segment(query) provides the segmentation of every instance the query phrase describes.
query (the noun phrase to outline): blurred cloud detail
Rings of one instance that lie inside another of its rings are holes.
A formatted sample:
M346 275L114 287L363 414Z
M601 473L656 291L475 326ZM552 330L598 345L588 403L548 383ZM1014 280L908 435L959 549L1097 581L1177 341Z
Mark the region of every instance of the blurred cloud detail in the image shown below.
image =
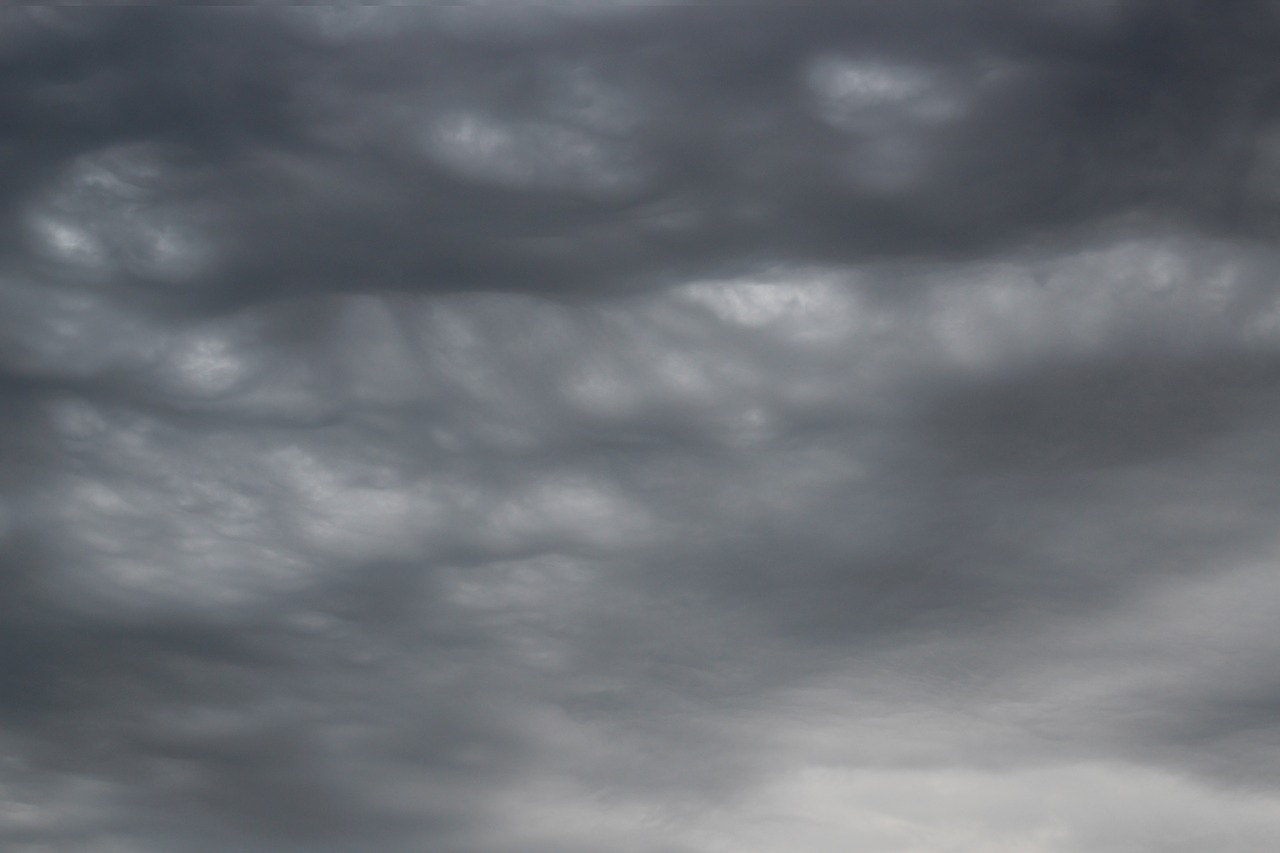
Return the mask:
M327 853L832 853L848 851L1257 851L1280 831L1280 574L1280 288L1280 6L1260 0L907 0L811 5L561 2L4 8L0 21L0 848L17 853Z

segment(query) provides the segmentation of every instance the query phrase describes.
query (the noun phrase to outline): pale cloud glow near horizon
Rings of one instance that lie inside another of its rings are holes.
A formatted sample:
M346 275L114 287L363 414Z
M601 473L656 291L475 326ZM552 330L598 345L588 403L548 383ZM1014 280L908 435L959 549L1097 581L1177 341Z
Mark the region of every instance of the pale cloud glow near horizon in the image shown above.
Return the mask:
M0 23L0 848L15 853L1005 853L1260 852L1280 831L1280 178L1280 4L1258 0L856 0L816 6L628 3L5 7Z

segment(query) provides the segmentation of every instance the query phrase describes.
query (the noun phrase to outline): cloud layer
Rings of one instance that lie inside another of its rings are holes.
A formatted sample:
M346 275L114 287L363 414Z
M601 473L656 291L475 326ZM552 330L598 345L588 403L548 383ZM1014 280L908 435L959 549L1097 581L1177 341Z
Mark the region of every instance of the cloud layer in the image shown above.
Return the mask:
M531 10L500 5L13 8L0 14L0 217L0 839L13 851L715 852L1256 850L1280 828L1280 653L1276 646L1280 298L1274 285L1280 205L1280 10L1274 3L913 1L786 9L563 2Z

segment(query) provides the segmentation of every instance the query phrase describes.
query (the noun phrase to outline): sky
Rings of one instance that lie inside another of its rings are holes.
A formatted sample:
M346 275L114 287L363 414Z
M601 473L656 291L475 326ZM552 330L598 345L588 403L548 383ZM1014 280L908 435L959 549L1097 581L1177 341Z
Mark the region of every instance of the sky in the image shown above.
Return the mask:
M190 7L5 5L0 16L0 848L24 853L1258 853L1280 834L1280 188L1280 3L1252 0L849 0L836 4L478 2Z

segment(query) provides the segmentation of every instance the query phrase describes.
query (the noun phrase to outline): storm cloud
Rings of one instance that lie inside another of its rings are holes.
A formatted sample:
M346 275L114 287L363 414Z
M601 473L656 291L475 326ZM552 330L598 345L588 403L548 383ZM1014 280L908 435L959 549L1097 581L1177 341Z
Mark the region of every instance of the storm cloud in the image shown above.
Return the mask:
M15 853L289 851L418 853L834 853L838 851L1259 851L1280 832L1280 524L1280 5L1259 0L911 0L741 6L563 1L549 4L9 6L0 13L0 842Z

